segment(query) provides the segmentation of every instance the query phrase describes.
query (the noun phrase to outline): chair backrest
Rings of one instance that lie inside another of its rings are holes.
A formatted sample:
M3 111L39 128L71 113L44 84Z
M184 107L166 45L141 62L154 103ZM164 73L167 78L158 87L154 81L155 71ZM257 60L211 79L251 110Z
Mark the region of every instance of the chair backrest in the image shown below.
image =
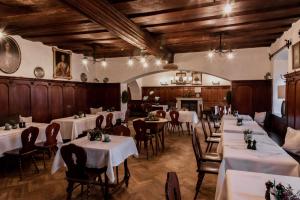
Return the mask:
M163 110L157 110L156 112L156 116L161 118L165 118L166 116L166 112Z
M177 111L170 111L170 114L169 112L171 119L171 123L174 124L178 124L179 123L178 118L179 120L179 112Z
M195 131L192 136L192 143L195 156L197 164L198 169L200 169L200 165L202 161L203 155L199 139L199 134L196 128Z
M88 177L88 175L86 173L86 167L87 155L85 151L82 147L77 146L74 144L67 144L69 145L62 146L60 150L61 155L68 169L66 173L67 178L78 179L87 179Z
M165 187L166 200L181 200L181 196L179 184L178 178L176 172L168 172L167 174L167 178L166 182Z
M106 124L105 128L112 128L113 126L112 121L113 117L113 113L108 113L106 116Z
M211 126L211 121L209 117L207 119L208 129L209 127L210 136L212 136L213 132L213 130Z
M206 141L208 137L208 134L206 128L205 122L203 118L201 121L200 119L202 128L205 138Z
M21 153L25 153L34 149L35 149L35 143L39 133L39 128L31 126L23 131L21 135L22 147L20 150Z
M57 143L57 136L59 132L60 128L60 124L56 123L51 123L53 124L48 125L46 129L46 142L44 144L45 146L50 145L56 145Z
M147 129L146 122L142 120L138 119L140 120L137 120L133 121L133 126L136 133L135 138L137 140L145 140L146 131Z
M131 135L130 130L129 128L123 125L119 125L119 126L114 127L113 131L113 135L124 136L129 136Z
M104 119L104 116L103 115L99 115L96 119L96 128L101 129L102 128L102 124Z

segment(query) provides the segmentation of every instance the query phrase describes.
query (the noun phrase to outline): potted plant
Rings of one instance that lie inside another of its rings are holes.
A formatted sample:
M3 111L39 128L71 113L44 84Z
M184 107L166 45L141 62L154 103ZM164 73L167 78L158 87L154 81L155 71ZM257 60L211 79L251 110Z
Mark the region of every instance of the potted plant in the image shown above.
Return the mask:
M122 93L122 98L121 96L122 100L122 103L127 103L129 99L129 95L127 91L125 89Z

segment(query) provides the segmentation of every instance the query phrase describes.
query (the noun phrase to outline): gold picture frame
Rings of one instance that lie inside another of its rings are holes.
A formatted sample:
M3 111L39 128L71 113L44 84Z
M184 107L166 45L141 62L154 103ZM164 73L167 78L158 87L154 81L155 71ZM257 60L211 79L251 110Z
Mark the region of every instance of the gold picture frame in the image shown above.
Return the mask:
M292 60L293 58L292 67L293 69L297 69L300 68L300 42L297 43L292 46L292 55L293 53Z
M200 72L192 72L192 85L202 85L202 73Z
M7 74L12 74L16 72L19 68L21 63L21 51L19 46L16 40L13 38L9 36L4 36L0 41L0 71Z
M54 47L53 48L53 76L54 78L67 79L69 80L72 79L72 68L71 61L72 51L68 50L64 50Z

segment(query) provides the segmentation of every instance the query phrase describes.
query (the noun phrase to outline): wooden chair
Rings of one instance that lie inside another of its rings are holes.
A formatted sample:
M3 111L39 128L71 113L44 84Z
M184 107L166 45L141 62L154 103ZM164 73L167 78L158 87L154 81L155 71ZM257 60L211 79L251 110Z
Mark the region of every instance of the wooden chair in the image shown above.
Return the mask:
M165 187L166 200L181 200L181 196L179 184L178 178L176 172L168 172L167 174L167 178L166 182Z
M96 128L98 129L102 129L102 124L104 120L104 116L103 115L99 115L96 119Z
M161 118L165 118L166 116L166 112L163 110L157 110L156 112L156 116Z
M213 130L211 125L211 121L210 118L207 118L207 123L209 128L210 136L213 137L221 137L222 135L222 134L218 132L214 132L218 129L215 128L213 132Z
M208 134L206 128L205 122L202 118L201 122L202 128L205 138L205 142L207 143L206 152L210 152L212 148L213 144L218 144L220 142L220 138L212 137L208 136Z
M88 199L90 186L93 185L103 185L102 179L101 178L101 174L102 174L106 172L106 168L96 169L87 168L86 165L87 159L87 155L85 151L82 147L77 146L74 144L70 144L68 145L62 146L60 152L62 157L64 161L67 166L66 177L67 182L68 180L67 193L67 200L71 199L73 190L79 186L81 186L81 192L83 191L83 187L87 185L87 197ZM101 187L102 189L103 194L105 193L103 187Z
M46 168L45 159L45 153L48 153L50 159L53 151L55 154L58 148L57 145L57 136L59 132L60 128L60 125L57 123L53 123L49 125L48 125L45 132L46 136L46 141L44 142L38 143L36 144L38 151L43 153L44 168Z
M153 154L154 156L154 149L153 142L152 140L154 136L151 134L147 133L147 129L146 122L142 120L138 119L140 120L137 120L133 121L133 126L136 133L135 138L135 139L137 143L137 148L139 153L141 149L141 145L143 141L144 143L144 147L146 148L147 154L147 159L149 158L148 145L148 141L149 141L152 148Z
M106 116L106 124L105 129L111 132L113 127L112 118L113 120L113 113L108 113Z
M170 111L171 122L170 121L171 126L171 130L173 133L174 135L175 129L176 128L177 128L180 135L180 129L183 134L183 131L182 124L183 123L179 122L178 118L179 120L179 112L177 111Z
M31 159L36 169L37 174L39 171L35 160L34 155L37 151L37 146L36 148L35 143L39 133L39 129L36 127L29 127L23 131L21 135L22 147L20 148L5 152L4 155L10 157L15 158L18 160L19 164L19 173L20 179L21 181L23 177L22 160L27 157L31 157Z
M218 174L220 162L221 162L221 159L220 155L216 154L203 154L202 152L198 134L196 131L193 134L192 139L192 143L195 156L197 164L197 168L198 178L196 186L196 190L195 194L194 199L196 199L198 194L200 190L201 185L203 181L205 174Z
M123 125L119 125L121 126L117 126L113 128L113 135L124 136L125 136L129 137L131 134L130 129L127 127Z

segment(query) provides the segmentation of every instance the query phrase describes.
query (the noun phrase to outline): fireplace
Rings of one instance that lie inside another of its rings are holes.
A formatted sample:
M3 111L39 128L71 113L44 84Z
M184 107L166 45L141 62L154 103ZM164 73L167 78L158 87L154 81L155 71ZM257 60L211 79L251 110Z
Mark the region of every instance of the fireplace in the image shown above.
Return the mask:
M190 111L196 111L198 114L198 110L197 105L198 105L197 101L193 100L182 100L181 103L181 108L186 108Z
M179 110L180 109L184 107L190 110L195 111L199 114L200 114L200 105L203 109L203 105L202 98L183 98L180 97L176 98L177 102L176 106Z

